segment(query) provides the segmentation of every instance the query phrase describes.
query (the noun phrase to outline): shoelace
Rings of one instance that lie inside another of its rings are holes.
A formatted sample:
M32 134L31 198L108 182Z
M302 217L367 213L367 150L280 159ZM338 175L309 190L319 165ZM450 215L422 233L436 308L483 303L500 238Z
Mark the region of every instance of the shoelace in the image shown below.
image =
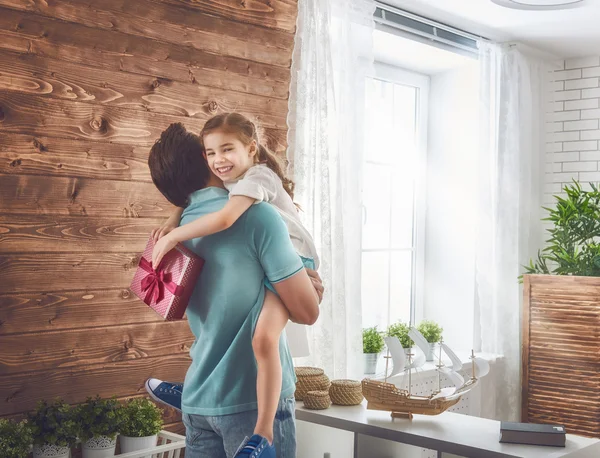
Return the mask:
M245 445L241 451L236 456L236 457L240 457L249 456L256 450L259 444L260 443L252 440L249 440Z
M173 385L172 387L168 389L164 388L160 388L160 390L159 391L171 394L176 394L181 393L183 386L184 385Z

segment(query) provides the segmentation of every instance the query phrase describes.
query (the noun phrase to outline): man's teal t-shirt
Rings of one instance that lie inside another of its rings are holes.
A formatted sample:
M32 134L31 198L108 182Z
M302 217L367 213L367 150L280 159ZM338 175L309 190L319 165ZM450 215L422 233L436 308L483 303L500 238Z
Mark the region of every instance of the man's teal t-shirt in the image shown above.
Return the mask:
M252 336L263 304L265 291L264 282L265 276L273 283L286 279L302 269L303 265L291 242L287 228L276 209L265 203L258 203L244 213L231 228L213 235L188 241L184 244L206 261L187 309L189 326L196 338L190 351L192 362L186 374L182 400L183 413L211 416L225 415L257 409L256 390L257 367L252 347ZM191 193L190 203L182 215L181 224L186 224L206 214L221 210L228 200L228 192L220 188L211 187ZM295 388L295 376L285 334L283 332L279 344L283 374L281 398L293 396Z

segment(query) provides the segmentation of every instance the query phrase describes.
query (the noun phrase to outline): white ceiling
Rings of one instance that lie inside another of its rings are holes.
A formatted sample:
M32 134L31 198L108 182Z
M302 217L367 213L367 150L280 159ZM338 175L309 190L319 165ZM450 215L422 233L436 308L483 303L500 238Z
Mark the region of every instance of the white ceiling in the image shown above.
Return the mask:
M482 36L501 41L514 40L553 54L560 58L600 55L600 0L586 0L583 7L558 11L525 11L501 7L488 0L383 0L382 2Z

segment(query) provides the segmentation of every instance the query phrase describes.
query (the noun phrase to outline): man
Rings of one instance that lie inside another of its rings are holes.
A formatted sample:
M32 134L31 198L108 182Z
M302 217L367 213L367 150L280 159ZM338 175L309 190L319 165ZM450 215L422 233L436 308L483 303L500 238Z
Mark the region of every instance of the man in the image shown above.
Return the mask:
M290 240L286 226L276 210L268 204L260 203L251 207L230 229L210 236L189 241L185 244L206 261L187 310L188 323L196 339L190 351L192 362L186 375L181 402L181 408L186 429L186 457L230 458L236 454L240 445L253 430L257 417L256 386L256 365L252 348L252 336L264 299L264 277L269 279L289 311L292 320L302 324L313 324L319 316L318 306L323 290L318 274L306 271ZM154 184L173 204L186 207L181 220L181 225L220 209L228 202L228 194L220 180L211 173L204 159L199 138L185 130L181 124L171 124L150 151L149 164ZM295 378L285 334L279 340L283 378L281 396L276 417L274 443L278 458L295 458L296 451L294 402ZM149 388L152 394L162 400L161 392L177 396L177 385L151 380ZM256 457L265 456L266 450L246 444L247 456Z

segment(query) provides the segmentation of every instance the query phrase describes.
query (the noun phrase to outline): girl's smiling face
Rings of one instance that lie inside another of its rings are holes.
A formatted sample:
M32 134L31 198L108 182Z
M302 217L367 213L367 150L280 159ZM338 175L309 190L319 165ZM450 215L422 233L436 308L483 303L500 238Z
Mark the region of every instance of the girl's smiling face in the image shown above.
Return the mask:
M232 181L237 179L247 172L255 163L255 158L257 151L256 141L252 141L248 146L241 142L237 136L231 133L220 130L216 130L204 135L203 140L207 162L210 168L217 177L224 181Z

